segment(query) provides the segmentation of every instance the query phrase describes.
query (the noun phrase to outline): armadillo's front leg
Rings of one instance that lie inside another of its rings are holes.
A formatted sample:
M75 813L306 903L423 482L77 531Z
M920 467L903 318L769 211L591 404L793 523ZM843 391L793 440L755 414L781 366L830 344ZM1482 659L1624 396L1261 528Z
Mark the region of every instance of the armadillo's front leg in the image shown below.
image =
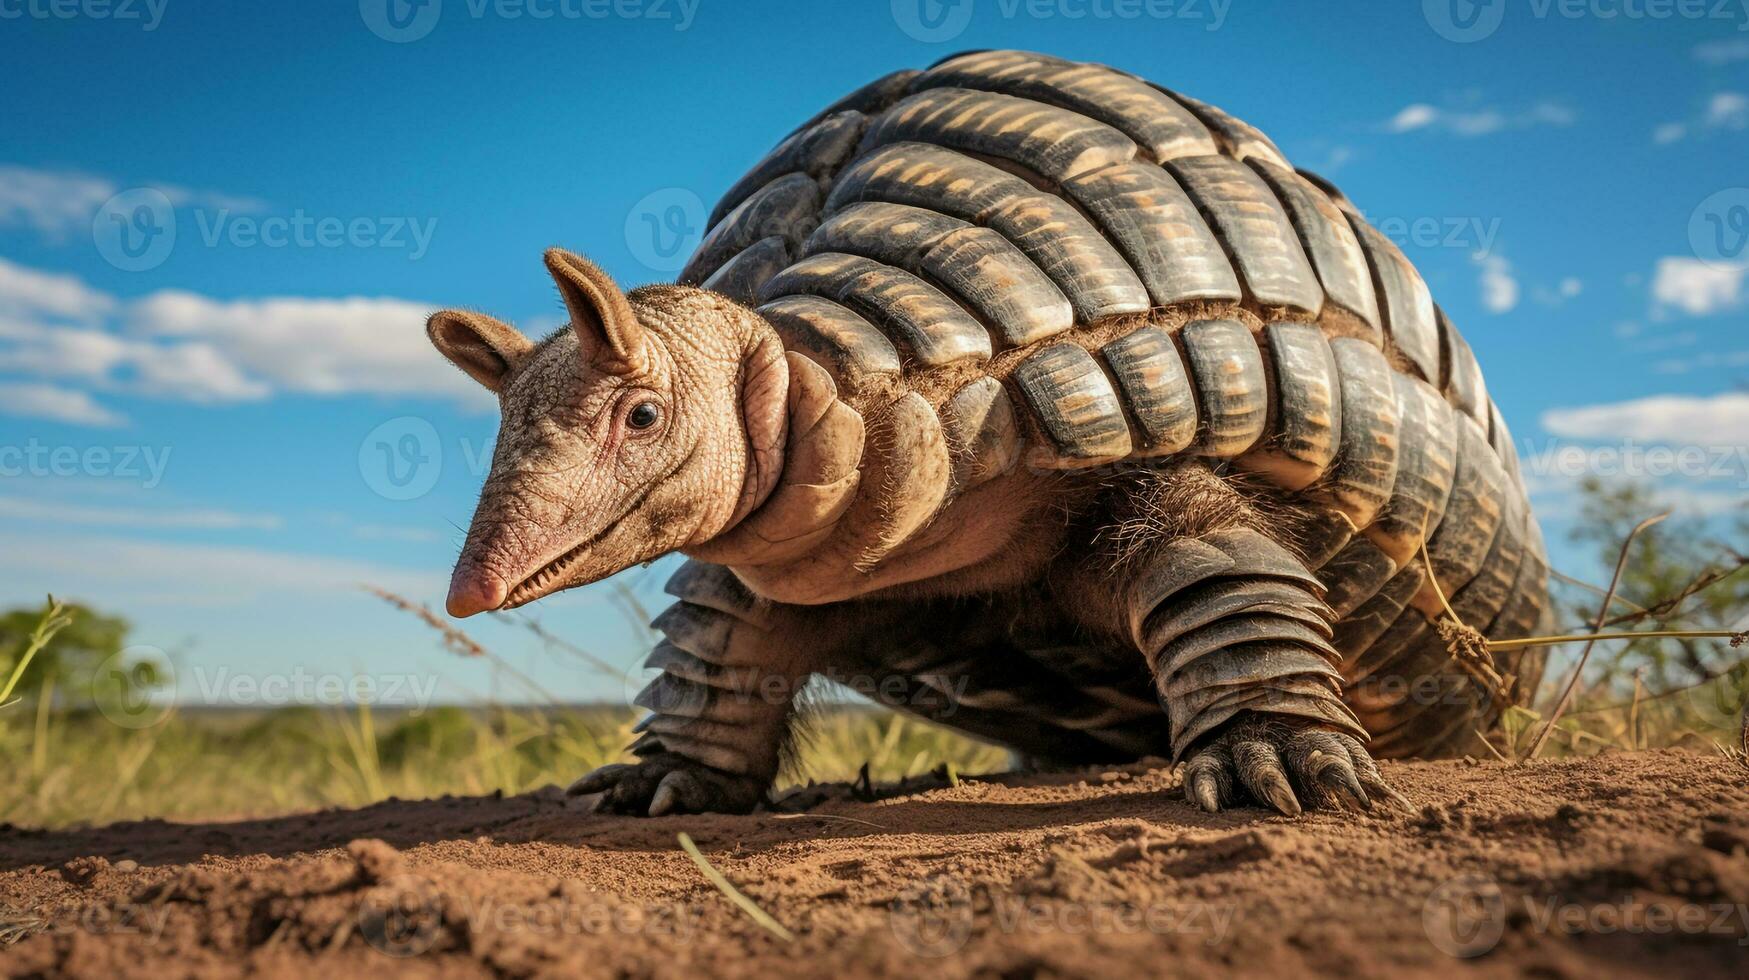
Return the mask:
M794 695L816 666L802 652L808 639L776 610L757 601L725 568L693 561L680 568L666 588L679 599L652 624L665 635L645 663L663 672L633 702L653 712L638 725L640 736L630 749L639 762L603 766L571 786L572 795L602 793L596 808L612 812L658 815L679 812L748 812L762 800L777 773L787 742Z
M1335 799L1368 809L1374 799L1401 800L1385 783L1362 743L1369 735L1341 699L1340 654L1330 645L1332 612L1323 600L1324 586L1291 553L1264 535L1246 528L1233 528L1167 542L1135 568L1126 599L1131 635L1149 662L1168 713L1175 759L1187 759L1184 772L1187 797L1211 812L1249 797L1289 815L1299 814L1301 798L1311 805Z

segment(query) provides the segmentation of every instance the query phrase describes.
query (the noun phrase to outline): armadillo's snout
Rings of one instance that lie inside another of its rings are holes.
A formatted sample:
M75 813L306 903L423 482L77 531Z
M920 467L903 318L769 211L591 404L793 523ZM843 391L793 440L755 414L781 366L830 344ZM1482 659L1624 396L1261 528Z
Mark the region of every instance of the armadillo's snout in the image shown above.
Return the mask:
M501 608L508 596L509 587L500 576L475 564L465 562L457 565L453 573L446 604L447 611L452 617L463 618L476 614Z

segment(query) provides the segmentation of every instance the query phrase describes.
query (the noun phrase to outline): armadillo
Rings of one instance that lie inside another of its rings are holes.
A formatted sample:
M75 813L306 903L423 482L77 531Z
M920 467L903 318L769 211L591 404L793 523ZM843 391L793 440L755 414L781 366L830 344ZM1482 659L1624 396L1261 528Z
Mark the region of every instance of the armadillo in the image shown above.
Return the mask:
M885 76L826 106L729 188L677 283L623 291L590 261L556 248L546 258L572 322L540 343L483 313L437 312L427 329L438 350L499 396L503 418L491 468L451 583L451 615L510 608L678 551L688 557L665 587L676 601L659 615L633 762L598 768L571 788L616 813L745 811L759 805L793 754L800 691L819 676L1048 764L1081 765L1159 756L1181 764L1183 795L1209 811L1240 805L1362 807L1401 801L1374 759L1463 753L1536 688L1542 660L1453 640L1452 622L1493 639L1526 635L1547 610L1547 562L1507 428L1470 350L1407 258L1328 182L1292 166L1264 134L1220 110L1114 68L1016 51L981 51Z

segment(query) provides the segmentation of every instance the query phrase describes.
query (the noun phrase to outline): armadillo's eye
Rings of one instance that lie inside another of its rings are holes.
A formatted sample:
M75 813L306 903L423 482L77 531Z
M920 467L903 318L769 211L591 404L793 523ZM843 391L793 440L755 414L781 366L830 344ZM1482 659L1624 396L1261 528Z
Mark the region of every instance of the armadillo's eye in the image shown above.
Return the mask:
M634 406L628 414L626 420L628 427L634 430L647 430L655 426L661 418L661 409L654 401L643 401Z

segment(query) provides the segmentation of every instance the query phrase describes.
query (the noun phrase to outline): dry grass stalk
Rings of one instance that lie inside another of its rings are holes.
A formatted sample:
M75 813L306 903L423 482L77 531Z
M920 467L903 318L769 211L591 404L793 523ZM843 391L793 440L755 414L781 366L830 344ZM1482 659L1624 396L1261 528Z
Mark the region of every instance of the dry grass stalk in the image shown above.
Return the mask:
M682 848L708 881L760 926L786 942L794 942L795 935L767 913L731 883L716 869L707 860L687 833L681 831L677 838Z
M1447 617L1435 623L1439 635L1459 667L1480 685L1498 711L1503 712L1513 705L1508 693L1512 680L1500 675L1496 667L1489 641L1479 630L1463 622L1451 605L1435 575L1427 547L1424 542L1421 547L1421 556L1431 584Z
M1593 633L1601 633L1624 573L1634 540L1644 531L1668 518L1669 512L1644 519L1630 531L1623 542L1613 576L1592 629ZM1545 744L1554 726L1558 723L1568 704L1597 641L1597 636L1588 640L1559 699L1547 720L1532 743L1525 758L1535 758Z
M437 616L428 606L418 603L378 586L364 584L359 587L393 606L416 617L441 634L445 648L462 655L493 659L491 653L466 634Z

